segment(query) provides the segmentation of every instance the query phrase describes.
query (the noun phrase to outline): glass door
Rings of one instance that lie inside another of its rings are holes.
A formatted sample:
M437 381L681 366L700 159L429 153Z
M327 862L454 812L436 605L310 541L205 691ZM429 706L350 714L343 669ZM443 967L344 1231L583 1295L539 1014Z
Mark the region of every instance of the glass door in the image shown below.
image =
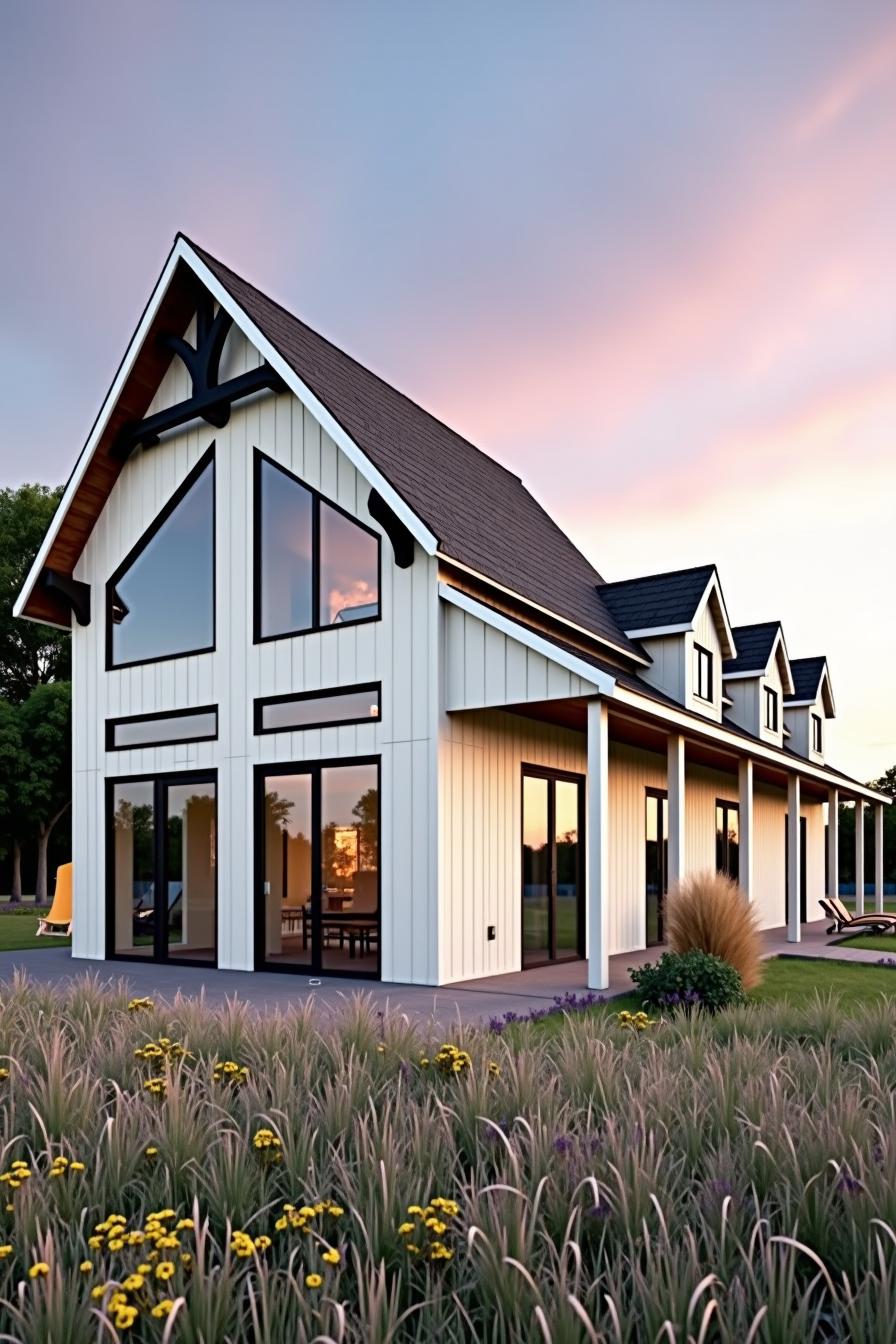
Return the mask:
M260 869L256 929L256 962L269 968L351 976L379 976L379 770L377 761L366 760L258 770L257 852Z
M522 822L522 968L558 961L584 957L584 897L582 836L584 811L584 781L578 777L527 768L523 775Z
M665 900L668 890L668 800L665 791L648 788L646 799L645 864L646 927L645 946L655 946L665 943L664 915L665 911Z
M216 962L217 850L216 786L213 774L165 776L138 780L109 781L108 857L110 956L206 964Z

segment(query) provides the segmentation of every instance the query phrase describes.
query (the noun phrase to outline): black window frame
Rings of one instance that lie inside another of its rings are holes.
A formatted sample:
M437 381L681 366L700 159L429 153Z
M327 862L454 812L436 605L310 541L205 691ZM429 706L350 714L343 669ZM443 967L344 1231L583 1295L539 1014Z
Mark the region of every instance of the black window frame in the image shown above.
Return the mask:
M217 768L165 771L144 771L123 775L107 776L105 780L105 930L106 960L138 963L144 965L182 965L217 970L220 941L219 866L218 862L220 849L219 818L220 795ZM171 784L213 784L215 791L215 945L212 960L170 955L167 949L167 925L160 920L154 924L153 957L116 951L115 944L115 848L114 803L115 786L129 783L152 784L154 826L153 845L154 889L159 890L160 878L165 872L167 817L164 807L167 786Z
M645 808L644 813L645 829L644 846L645 868L644 896L645 906L645 947L666 946L665 931L665 908L669 890L668 871L668 790L647 785L645 789ZM658 804L658 834L656 843L659 847L661 878L661 890L657 895L657 939L654 943L647 940L647 906L648 902L647 879L647 827L648 813L651 803ZM663 803L667 805L664 810Z
M714 703L714 677L713 652L695 641L694 643L696 680L694 695L707 703ZM704 695L701 689L703 679L702 674L705 658L705 663L708 694Z
M820 714L812 712L810 716L811 726L811 743L813 751L820 755L823 754L823 722Z
M561 966L585 960L587 956L586 932L587 904L586 877L587 775L523 762L520 774L520 833L519 837L520 871L520 970L531 970L546 966ZM538 962L525 962L525 889L522 833L525 781L527 777L546 780L549 784L547 809L549 893L548 929L548 957ZM578 790L577 806L578 842L577 869L577 956L557 958L556 914L557 890L556 828L555 824L556 802L555 786L557 782L567 782L576 785Z
M216 648L217 626L217 494L215 444L214 440L184 479L146 530L116 568L106 583L105 596L105 665L107 671L115 671L214 652ZM210 464L212 473L212 640L210 644L187 650L124 662L115 662L113 658L113 596L118 582L155 537Z
M253 644L261 644L323 631L361 626L382 620L383 599L382 588L382 538L380 533L370 527L333 500L314 488L256 446L253 450L253 536L252 547L253 579ZM304 628L267 634L262 634L262 557L261 472L265 463L279 471L289 480L309 493L311 500L311 624ZM375 539L377 547L377 614L339 623L320 623L320 510L323 503Z
M280 733L305 732L327 728L348 726L360 724L378 724L382 722L382 684L378 681L309 691L268 696L256 698L253 705L253 730L255 735L264 736ZM264 727L264 709L272 705L298 703L311 700L337 699L360 693L375 694L378 710L377 716L362 716L338 718L303 725L272 727Z
M716 872L727 876L739 884L740 878L740 802L727 799L716 798L715 805ZM727 818L729 813L736 813L738 820L738 838L737 842L738 872L736 876L731 873L729 866L719 866L719 855L720 833L718 821L719 810L723 815L723 825L722 830L726 861L730 856L730 842L728 838L728 829Z
M777 690L773 687L766 685L764 689L764 726L767 731L778 732L779 728L779 699ZM773 711L770 716L770 710Z
M346 978L345 969L331 970L315 963L313 934L308 962L300 964L270 961L266 956L265 861L264 835L265 831L265 779L270 776L308 774L311 778L311 825L312 919L319 919L321 912L322 833L321 776L324 769L370 765L375 766L377 783L377 944L376 967L375 971L351 970L351 978L379 981L382 977L382 942L383 920L382 903L383 873L382 843L383 831L382 802L382 767L380 754L317 759L312 761L264 762L255 765L253 770L254 880L254 906L253 910L254 948L253 962L255 970L267 970L287 974L321 977Z
M219 731L219 709L217 703L193 707L110 718L105 720L105 751L110 752L144 749L170 745L180 745L217 740ZM215 723L213 732L199 735L167 737L163 736L138 744L117 745L115 741L115 729L122 725L157 722L164 723L187 717L192 717L201 714L214 714Z

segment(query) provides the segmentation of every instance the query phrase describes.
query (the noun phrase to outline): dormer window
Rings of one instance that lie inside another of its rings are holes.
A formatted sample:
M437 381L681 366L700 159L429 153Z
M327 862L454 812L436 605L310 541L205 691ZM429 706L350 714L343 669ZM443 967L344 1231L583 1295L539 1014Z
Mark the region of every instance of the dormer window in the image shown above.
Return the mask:
M778 694L776 690L770 687L765 687L764 691L765 711L765 726L767 730L774 732L778 732Z
M811 718L812 750L820 755L823 750L823 733L822 720L819 714L812 713Z
M711 651L700 645L695 643L694 647L695 657L695 693L697 697L710 702L713 700L713 655Z

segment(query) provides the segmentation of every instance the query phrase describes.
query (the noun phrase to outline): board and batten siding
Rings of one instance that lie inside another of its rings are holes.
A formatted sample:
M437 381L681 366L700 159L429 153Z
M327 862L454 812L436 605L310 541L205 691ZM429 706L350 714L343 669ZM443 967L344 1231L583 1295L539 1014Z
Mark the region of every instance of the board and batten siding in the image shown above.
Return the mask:
M377 754L381 762L382 977L430 984L436 980L436 828L438 600L436 562L417 547L412 567L397 569L388 538L382 537L381 620L252 645L253 448L257 448L379 533L367 510L368 484L307 409L291 394L263 394L234 408L227 427L193 426L175 433L150 451L138 451L122 471L76 567L75 577L92 585L95 615L90 627L74 626L72 637L74 700L74 796L75 956L105 956L105 778L199 769L218 772L218 964L247 971L254 966L254 907L253 766ZM216 648L213 652L109 671L105 669L105 583L155 518L190 470L214 441L216 484ZM382 682L381 720L367 724L255 736L251 706L255 697L335 687L368 681ZM216 741L106 753L104 737L105 718L205 705L219 705L219 736ZM222 379L256 366L261 357L235 327L222 355ZM174 359L147 414L188 397L189 378L181 362Z

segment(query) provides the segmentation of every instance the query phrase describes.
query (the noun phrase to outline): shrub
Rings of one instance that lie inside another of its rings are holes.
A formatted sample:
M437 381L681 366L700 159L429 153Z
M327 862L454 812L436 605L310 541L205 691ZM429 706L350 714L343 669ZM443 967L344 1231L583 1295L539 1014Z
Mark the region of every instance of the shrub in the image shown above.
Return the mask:
M720 958L738 970L744 989L754 989L762 977L762 942L755 909L738 885L724 874L705 871L685 877L669 894L665 911L669 947L680 954L696 949Z
M648 1007L656 1009L701 1006L712 1012L744 1001L745 995L740 975L735 968L720 958L696 949L683 953L665 952L656 963L649 963L637 968L630 968L630 975Z

